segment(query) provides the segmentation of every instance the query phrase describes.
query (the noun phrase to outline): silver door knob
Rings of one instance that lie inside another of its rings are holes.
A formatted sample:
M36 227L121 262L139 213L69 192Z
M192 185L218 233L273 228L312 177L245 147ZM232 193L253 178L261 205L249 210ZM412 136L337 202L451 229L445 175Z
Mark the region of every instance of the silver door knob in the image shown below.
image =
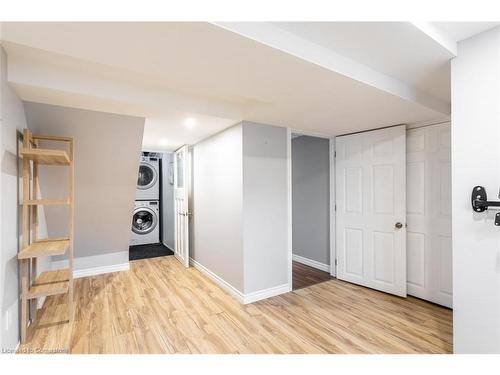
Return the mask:
M404 226L403 225L401 222L397 222L395 225L395 228L400 229Z

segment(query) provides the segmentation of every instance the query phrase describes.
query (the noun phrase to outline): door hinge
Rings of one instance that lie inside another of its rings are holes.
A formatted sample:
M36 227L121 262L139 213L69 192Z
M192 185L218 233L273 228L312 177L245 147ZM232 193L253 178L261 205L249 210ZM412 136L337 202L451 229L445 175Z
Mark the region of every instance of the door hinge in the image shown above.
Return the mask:
M335 150L334 152L334 158L336 158L336 154L337 154Z
M337 211L337 207L335 203L334 208L334 210Z
M337 259L335 259L335 266L337 266Z

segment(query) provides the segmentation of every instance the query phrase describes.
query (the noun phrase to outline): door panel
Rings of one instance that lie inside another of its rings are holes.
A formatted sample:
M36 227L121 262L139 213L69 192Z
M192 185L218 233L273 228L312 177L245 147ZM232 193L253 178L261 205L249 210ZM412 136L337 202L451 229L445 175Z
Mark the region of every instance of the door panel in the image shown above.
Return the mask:
M423 287L424 283L425 255L425 235L421 233L414 233L407 231L407 262L413 266L407 268L407 277L408 283L418 286ZM408 286L408 294L410 290L410 286Z
M188 191L190 171L190 155L188 150L188 146L184 146L174 153L174 203L175 239L175 244L174 255L185 267L189 267L189 221L191 213L189 207Z
M362 229L345 228L345 247L350 249L350 251L345 253L345 273L352 277L363 278L363 233Z
M374 279L381 282L387 283L391 286L394 282L394 272L393 261L395 254L393 233L381 232L374 232L373 235L374 273Z
M337 278L401 296L406 296L406 230L404 225L406 216L406 137L404 125L385 129L338 137L336 139L336 176ZM403 223L401 228L394 227L397 222Z
M408 219L408 285L408 294L452 308L452 261L451 226L451 136L449 123L407 130L407 153L408 167L407 171L408 195L407 215Z

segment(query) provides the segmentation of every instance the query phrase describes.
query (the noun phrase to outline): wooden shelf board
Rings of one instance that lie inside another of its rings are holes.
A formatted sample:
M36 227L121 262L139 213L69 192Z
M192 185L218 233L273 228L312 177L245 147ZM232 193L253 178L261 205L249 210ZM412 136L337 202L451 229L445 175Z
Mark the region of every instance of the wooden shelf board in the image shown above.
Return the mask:
M30 206L37 205L68 205L70 200L66 199L38 199L36 200L29 200L25 203Z
M69 288L69 269L61 269L59 270L49 271L41 273L33 284L29 289L27 296L28 299L37 298L44 296L48 296L67 293Z
M61 255L65 254L69 246L69 238L56 238L52 239L48 239L40 240L33 243L21 251L18 255L18 259L26 259L44 256L48 256Z
M21 151L21 155L40 164L53 165L70 165L70 160L66 152L63 150L39 149L35 148L23 148Z
M37 140L42 140L57 141L72 142L73 140L73 138L72 137L56 136L48 135L32 134L32 139Z

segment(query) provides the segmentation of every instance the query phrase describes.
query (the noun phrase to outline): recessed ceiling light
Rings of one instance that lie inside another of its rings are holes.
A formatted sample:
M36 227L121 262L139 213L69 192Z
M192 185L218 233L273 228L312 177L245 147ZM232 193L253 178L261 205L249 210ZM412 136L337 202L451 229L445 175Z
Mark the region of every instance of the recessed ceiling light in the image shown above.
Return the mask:
M162 146L167 146L168 144L168 139L164 138L163 138L159 140L159 145Z
M196 119L191 117L185 120L185 126L188 128L192 128L194 127L196 123Z

